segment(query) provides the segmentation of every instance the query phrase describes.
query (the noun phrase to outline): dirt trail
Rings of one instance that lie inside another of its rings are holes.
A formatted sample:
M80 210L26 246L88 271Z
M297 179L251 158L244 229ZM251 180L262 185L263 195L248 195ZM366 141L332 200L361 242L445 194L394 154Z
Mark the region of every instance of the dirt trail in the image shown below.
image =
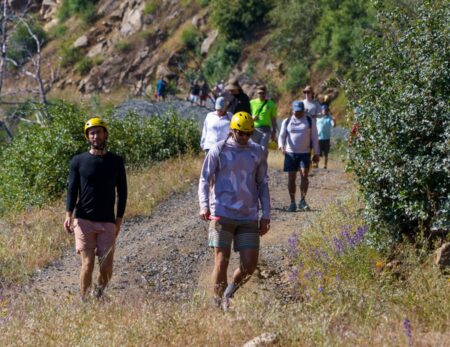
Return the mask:
M113 278L107 291L107 296L120 296L135 291L163 300L189 300L196 291L207 289L212 263L210 251L207 247L207 224L197 218L198 209L197 188L196 183L185 193L171 196L157 207L151 216L127 220L124 224L117 243ZM287 176L279 167L271 167L270 172L270 187L272 206L272 228L269 234L263 237L259 269L249 285L256 285L286 296L288 292L287 272L289 268L287 253L287 240L293 231L308 225L312 215L318 213L334 200L351 182L342 169L342 164L331 160L328 170L315 169L310 181L310 188L307 199L313 211L289 213L285 211L289 202L287 191ZM39 270L28 288L48 295L63 296L78 295L79 258L75 256L74 250L70 249L65 256L46 268ZM237 265L237 256L233 255L231 267Z

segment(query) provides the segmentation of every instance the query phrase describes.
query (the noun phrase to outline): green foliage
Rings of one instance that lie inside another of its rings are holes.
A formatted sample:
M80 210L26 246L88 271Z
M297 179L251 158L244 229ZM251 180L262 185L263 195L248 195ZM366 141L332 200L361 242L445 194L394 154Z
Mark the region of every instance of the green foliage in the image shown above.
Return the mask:
M202 7L207 7L209 4L210 0L196 0L197 4Z
M87 149L87 145L82 131L83 125L86 120L85 112L72 105L60 102L50 107L52 122L50 126L31 125L27 128L17 133L12 144L6 146L0 155L0 214L10 211L19 211L29 206L40 205L53 199L63 192L66 186L70 157ZM190 150L198 151L200 136L197 123L192 120L182 120L174 114L170 114L165 117L149 117L143 118L129 114L124 120L106 116L110 129L110 139L108 148L124 157L128 166L143 166L157 160L162 160L179 153L184 153Z
M298 93L301 87L307 83L308 77L308 67L306 63L299 62L288 67L286 75L287 75L286 79L284 82L284 88L287 92L292 93Z
M76 64L75 69L80 75L85 75L89 73L92 68L94 64L94 62L91 58L87 57L84 57Z
M367 218L378 236L384 228L391 240L398 240L403 234L415 238L422 231L428 238L432 227L449 231L450 219L450 171L449 167L450 117L448 100L450 96L450 40L448 20L450 13L448 2L423 0L412 12L399 7L387 11L379 10L380 35L367 40L357 67L358 80L349 85L348 90L352 105L356 110L356 121L358 128L351 142L351 165L356 175L365 199Z
M129 52L131 49L131 45L129 41L125 40L121 40L116 43L115 46L120 52L125 53Z
M213 81L217 81L222 79L230 72L232 68L239 60L242 48L242 40L235 40L227 41L223 39L219 39L219 42L216 44L203 63L202 70L203 75L207 77L208 80Z
M94 21L96 17L96 11L95 6L98 0L63 0L63 1L59 9L58 16L59 20L62 21L66 20L71 17L75 15L80 15L85 23L90 23Z
M190 25L182 32L181 37L181 41L186 48L190 50L194 50L198 47L201 42L202 36L200 32L194 25Z
M12 59L20 65L24 64L28 58L37 52L38 47L34 38L30 34L26 25L20 22L13 30L10 36L9 41L9 46L7 52L8 58ZM38 39L41 46L42 47L47 39L47 35L43 29L38 23L34 22L27 23L28 24L32 32Z
M62 23L59 23L51 28L49 32L50 37L53 39L60 38L66 35L68 29L66 25Z
M145 4L143 12L144 12L144 15L151 15L155 13L158 8L159 4L159 1L157 0L151 0Z
M81 52L78 48L73 47L72 43L70 42L66 42L61 45L61 46L59 50L59 53L61 57L61 66L64 67L68 67L73 65L82 59L83 56Z
M212 18L215 25L219 31L227 40L234 39L243 39L252 25L263 19L270 9L272 2L271 0L235 0L227 1L226 6L222 0L211 0L212 10Z

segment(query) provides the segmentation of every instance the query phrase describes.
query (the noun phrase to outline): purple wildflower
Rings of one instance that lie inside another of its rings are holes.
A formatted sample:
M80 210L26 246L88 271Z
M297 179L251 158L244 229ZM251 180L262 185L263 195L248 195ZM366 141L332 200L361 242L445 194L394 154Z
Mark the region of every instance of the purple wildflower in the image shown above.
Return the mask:
M321 293L324 291L324 288L321 286L318 287L318 292Z
M294 231L290 237L289 237L288 241L288 245L290 256L292 259L297 258L298 254L298 236Z
M334 245L335 247L335 251L338 255L339 254L343 253L344 249L342 243L339 238L338 239L335 235L333 238Z
M289 275L289 279L291 283L294 283L295 282L298 275L298 268L299 267L295 266L294 265L292 273Z
M407 319L404 320L404 325L405 333L408 338L408 341L411 346L412 343L412 339L411 324L409 320Z

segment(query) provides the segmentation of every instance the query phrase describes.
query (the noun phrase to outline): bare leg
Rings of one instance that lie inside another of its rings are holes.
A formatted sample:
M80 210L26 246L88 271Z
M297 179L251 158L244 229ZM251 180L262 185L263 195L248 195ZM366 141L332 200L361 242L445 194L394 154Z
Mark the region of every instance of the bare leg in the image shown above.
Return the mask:
M291 201L292 202L290 203L295 202L296 186L296 180L297 172L288 172L288 190Z
M99 266L100 268L98 278L98 286L102 289L104 289L112 277L113 267L114 252L115 250L114 245L107 253L107 254L102 257L99 257Z
M214 261L215 259L214 268L212 274L212 278L213 292L215 296L220 297L222 296L225 289L227 285L227 271L229 263L231 248L215 247L214 250Z
M233 284L236 289L245 284L254 272L257 266L258 259L259 253L259 249L245 249L240 251L240 266L234 271L233 276Z
M81 251L80 255L82 264L81 268L80 277L80 286L81 298L84 299L87 292L92 282L92 275L94 267L95 261L95 249L89 250Z
M309 184L308 173L308 169L306 168L301 168L300 171L301 180L300 185L301 198L304 199L306 196L308 189Z

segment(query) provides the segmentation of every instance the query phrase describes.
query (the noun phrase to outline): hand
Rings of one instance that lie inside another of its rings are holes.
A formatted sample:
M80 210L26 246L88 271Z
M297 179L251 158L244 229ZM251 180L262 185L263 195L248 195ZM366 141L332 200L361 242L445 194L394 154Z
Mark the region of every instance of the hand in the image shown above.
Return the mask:
M311 160L315 163L319 163L320 159L320 156L316 154L312 157L314 158Z
M205 221L208 221L210 216L210 210L207 208L202 208L199 213L200 220L201 219Z
M260 235L262 236L266 234L269 231L270 227L270 219L261 219L259 225L260 223L259 227Z
M252 116L252 117L254 121L258 121L259 120L259 116L257 115L256 115Z
M276 131L274 130L272 130L271 135L271 140L274 141L276 140Z
M122 222L122 218L117 217L116 219L115 226L116 238L118 237L120 230Z
M279 147L279 149L284 155L286 152L284 147Z
M70 216L66 216L64 223L64 230L68 233L70 234L73 233L72 221L72 217Z

